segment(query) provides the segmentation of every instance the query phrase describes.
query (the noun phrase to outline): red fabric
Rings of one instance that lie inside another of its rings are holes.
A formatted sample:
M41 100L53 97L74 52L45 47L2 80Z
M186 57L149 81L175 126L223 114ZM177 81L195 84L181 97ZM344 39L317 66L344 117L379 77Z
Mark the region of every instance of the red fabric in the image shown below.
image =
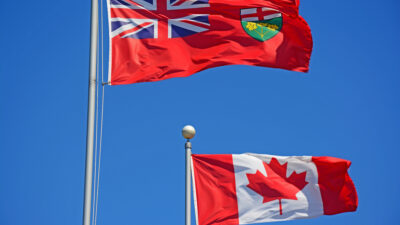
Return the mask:
M111 76L110 80L112 85L136 83L141 82L156 81L176 77L184 77L205 69L219 66L237 64L281 68L289 70L304 72L308 71L312 45L312 39L310 30L306 22L298 14L298 0L209 0L210 8L190 9L192 13L202 13L209 14L210 30L184 37L168 39L160 29L158 39L144 39L120 38L122 34L111 39ZM242 27L240 16L240 8L268 7L276 9L282 13L283 25L281 32L269 40L263 42L255 39L248 35ZM136 18L146 18L146 13L135 13L133 9L113 8L109 11L113 17ZM165 19L169 15L152 15Z
M351 164L351 162L346 160L330 157L313 157L312 160L315 164L317 168L318 174L318 181L320 189L323 202L324 210L324 214L326 215L339 214L337 213L356 211L358 204L358 199L356 190L354 185L347 171Z
M198 217L198 225L235 225L239 224L238 219L238 213L235 180L234 169L232 155L200 155L192 154L194 178L196 193Z

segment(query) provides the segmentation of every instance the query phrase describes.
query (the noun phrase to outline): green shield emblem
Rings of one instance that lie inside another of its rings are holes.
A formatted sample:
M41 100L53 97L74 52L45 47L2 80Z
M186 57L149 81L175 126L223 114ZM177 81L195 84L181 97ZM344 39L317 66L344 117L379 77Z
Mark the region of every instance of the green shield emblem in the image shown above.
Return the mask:
M264 10L264 8L255 8L251 9L241 9L241 17L242 21L241 22L242 26L246 33L255 39L261 41L265 41L270 39L279 33L282 27L283 22L282 21L282 17L281 13L280 13L275 10ZM242 13L247 12L250 10L257 12L251 15L247 14Z

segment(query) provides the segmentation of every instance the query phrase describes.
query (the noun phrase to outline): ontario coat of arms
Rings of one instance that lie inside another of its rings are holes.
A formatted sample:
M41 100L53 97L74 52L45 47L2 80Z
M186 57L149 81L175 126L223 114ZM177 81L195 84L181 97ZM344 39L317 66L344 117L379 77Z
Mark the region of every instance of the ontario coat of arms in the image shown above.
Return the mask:
M282 14L277 10L271 8L265 7L261 7L259 8L251 8L241 9L241 23L243 28L246 32L248 34L255 39L261 41L265 41L270 39L279 33L282 27L283 22L282 18Z

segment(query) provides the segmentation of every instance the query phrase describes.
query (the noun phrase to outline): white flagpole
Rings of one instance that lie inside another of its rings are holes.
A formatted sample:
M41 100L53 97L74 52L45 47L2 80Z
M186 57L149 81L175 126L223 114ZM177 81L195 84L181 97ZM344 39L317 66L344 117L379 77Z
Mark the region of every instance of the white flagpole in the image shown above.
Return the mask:
M95 104L96 98L95 94L96 88L96 66L98 39L98 0L91 0L91 34L90 45L90 59L89 80L88 107L87 128L86 151L86 160L85 179L84 196L83 219L83 225L90 225L91 207L92 188L93 174L93 155L94 133L95 111Z
M187 125L182 130L182 134L185 139L187 139L187 142L185 143L186 157L186 163L185 168L186 166L185 181L185 223L186 225L190 225L191 223L191 153L192 155L191 150L192 148L190 140L191 139L193 138L195 134L195 130L193 126Z

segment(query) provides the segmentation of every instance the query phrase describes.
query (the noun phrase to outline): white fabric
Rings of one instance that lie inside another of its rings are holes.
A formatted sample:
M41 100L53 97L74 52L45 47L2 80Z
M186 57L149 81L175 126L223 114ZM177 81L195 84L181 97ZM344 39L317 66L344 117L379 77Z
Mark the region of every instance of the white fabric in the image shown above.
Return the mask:
M245 224L271 222L314 217L323 215L323 205L318 184L318 175L316 167L309 156L292 156L290 157L254 154L233 154L233 161L235 173L236 190L238 203L239 217L239 224ZM302 190L296 194L298 200L282 199L282 215L280 215L279 200L263 203L263 197L246 186L249 184L246 174L254 174L259 170L263 175L267 176L263 162L269 163L274 156L282 165L288 161L287 173L288 178L294 170L298 173L306 171L306 180L308 183Z

